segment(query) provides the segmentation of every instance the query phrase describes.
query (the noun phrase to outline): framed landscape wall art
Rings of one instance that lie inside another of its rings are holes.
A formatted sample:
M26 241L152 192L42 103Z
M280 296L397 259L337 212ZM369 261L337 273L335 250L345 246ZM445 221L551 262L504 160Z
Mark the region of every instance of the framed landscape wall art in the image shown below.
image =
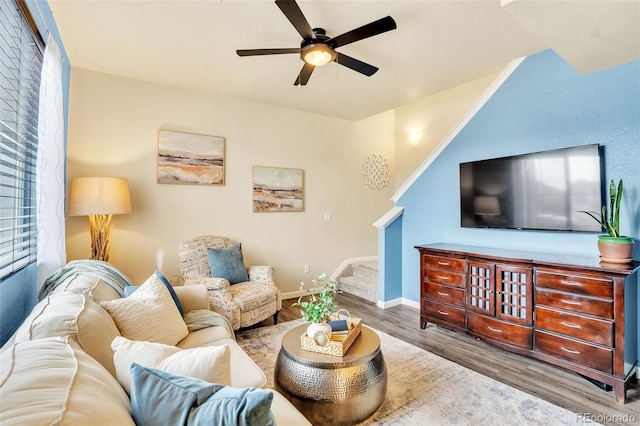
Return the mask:
M158 134L158 159L157 182L162 183L191 184L224 185L225 171L225 137L160 130Z
M272 167L254 166L253 171L253 212L302 212L304 209L304 171L300 169L280 168Z

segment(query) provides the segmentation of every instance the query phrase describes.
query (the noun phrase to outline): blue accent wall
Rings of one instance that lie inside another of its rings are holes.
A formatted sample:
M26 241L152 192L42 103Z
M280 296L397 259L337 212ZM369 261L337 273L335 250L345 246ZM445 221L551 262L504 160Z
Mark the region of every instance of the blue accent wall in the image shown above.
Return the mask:
M385 261L379 262L378 287L378 300L383 301L389 301L401 298L402 294L402 214L387 226L378 230L378 258Z
M640 60L590 74L580 74L550 49L526 58L521 64L409 189L403 194L396 204L403 207L402 296L407 299L419 302L419 257L415 245L439 242L447 242L534 251L566 253L597 256L596 234L462 228L460 224L459 201L459 163L468 161L590 144L603 144L605 155L605 181L623 179L625 184L620 232L636 239L635 258L640 258Z

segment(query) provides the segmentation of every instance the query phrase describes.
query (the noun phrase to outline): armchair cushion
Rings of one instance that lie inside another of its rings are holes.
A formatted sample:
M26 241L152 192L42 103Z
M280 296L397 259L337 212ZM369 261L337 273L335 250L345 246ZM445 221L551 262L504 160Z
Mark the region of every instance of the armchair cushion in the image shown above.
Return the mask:
M227 248L207 248L207 256L212 272L212 277L226 278L232 284L249 281L249 278L244 264L241 247L241 243L239 243Z

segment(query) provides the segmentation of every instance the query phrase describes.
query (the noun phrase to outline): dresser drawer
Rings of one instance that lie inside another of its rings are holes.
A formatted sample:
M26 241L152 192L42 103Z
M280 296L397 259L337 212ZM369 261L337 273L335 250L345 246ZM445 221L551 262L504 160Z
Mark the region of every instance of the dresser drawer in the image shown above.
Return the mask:
M422 299L422 314L442 320L462 328L465 328L465 313L464 309L455 308L451 306Z
M613 298L613 285L612 281L586 276L576 275L572 275L561 273L556 273L549 271L537 270L535 276L536 287L542 287L565 291L573 293L605 298Z
M585 313L596 316L613 319L613 301L610 299L604 299L580 296L570 293L560 292L542 288L537 288L536 291L535 301L536 305L544 305L581 313Z
M465 271L465 260L463 259L451 258L442 256L428 255L423 255L423 257L425 268L436 269L441 269L446 270L451 272L464 273Z
M508 323L492 318L482 316L467 312L467 328L472 331L494 339L503 341L508 344L528 349L532 349L532 328Z
M543 307L538 305L535 310L536 314L536 329L543 329L587 341L608 346L613 346L613 339L614 331L612 322L608 320L593 318Z
M423 293L424 297L459 306L464 307L465 299L465 289L450 287L430 282L425 282L423 285Z
M544 353L550 354L555 356L578 364L585 365L610 374L612 373L613 350L609 348L605 348L580 342L575 340L536 330L535 335L535 350Z
M455 273L445 272L447 271L427 269L425 275L426 281L460 287L465 287L464 275Z

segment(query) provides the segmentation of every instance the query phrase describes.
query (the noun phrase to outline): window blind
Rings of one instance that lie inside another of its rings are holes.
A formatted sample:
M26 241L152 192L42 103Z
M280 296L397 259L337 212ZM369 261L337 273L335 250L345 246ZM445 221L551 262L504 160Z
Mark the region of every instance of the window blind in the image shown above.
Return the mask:
M25 6L14 1L0 1L0 279L12 274L36 260L37 239L35 178L38 137L38 103L42 57L42 52L39 37L34 31L32 17L24 15Z

